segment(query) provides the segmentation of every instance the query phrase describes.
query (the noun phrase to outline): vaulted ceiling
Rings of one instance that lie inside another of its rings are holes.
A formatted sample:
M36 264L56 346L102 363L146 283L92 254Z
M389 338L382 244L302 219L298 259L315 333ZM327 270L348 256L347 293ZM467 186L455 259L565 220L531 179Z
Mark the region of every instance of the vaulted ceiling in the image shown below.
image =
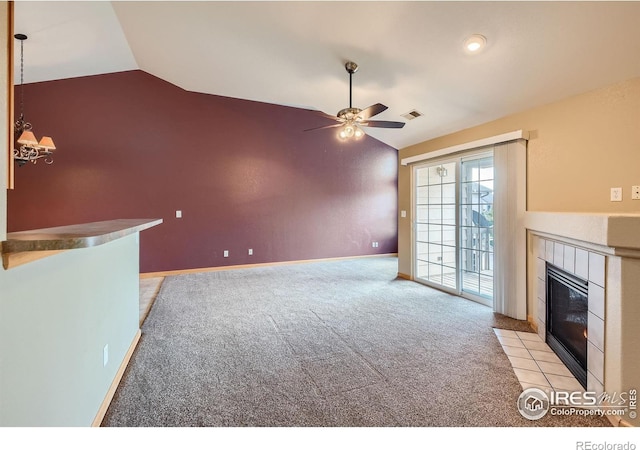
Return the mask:
M367 133L397 149L526 109L640 75L640 2L542 2L320 1L252 2L184 1L44 2L18 1L15 6L15 32L29 35L24 44L25 83L140 69L187 90L336 113L349 104L349 78L343 64L350 59L361 67L354 76L353 105L362 108L378 102L390 107L375 119L406 121L401 115L413 109L425 114L398 130L366 129ZM488 45L479 54L469 55L463 48L463 42L471 34L483 34ZM17 63L16 82L20 81Z

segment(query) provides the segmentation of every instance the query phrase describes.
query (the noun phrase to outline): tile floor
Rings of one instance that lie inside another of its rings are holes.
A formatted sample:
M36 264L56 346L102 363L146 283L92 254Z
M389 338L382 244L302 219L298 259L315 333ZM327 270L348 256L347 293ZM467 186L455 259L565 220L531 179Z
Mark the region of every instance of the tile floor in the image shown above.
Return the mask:
M582 386L548 345L535 333L505 330L493 328L495 333L511 363L514 371L523 389L536 387L546 392L553 390L570 392L577 391L585 391Z
M159 291L164 277L155 277L153 278L141 278L140 281L139 305L140 321L140 326L144 322Z

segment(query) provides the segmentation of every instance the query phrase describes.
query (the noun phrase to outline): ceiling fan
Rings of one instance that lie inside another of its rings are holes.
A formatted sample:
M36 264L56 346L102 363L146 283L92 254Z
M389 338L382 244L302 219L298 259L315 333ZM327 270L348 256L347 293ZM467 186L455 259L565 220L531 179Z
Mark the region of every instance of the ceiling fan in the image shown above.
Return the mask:
M341 110L334 116L318 111L313 111L320 114L324 117L331 119L339 123L303 130L310 131L329 128L334 128L341 127L338 136L343 140L348 139L353 137L357 139L363 137L365 134L361 127L394 128L400 128L404 127L405 123L401 122L374 120L368 120L372 117L379 114L389 108L379 102L364 109L356 108L352 107L352 78L354 73L358 70L358 65L354 62L350 61L345 64L345 68L349 75L349 107Z

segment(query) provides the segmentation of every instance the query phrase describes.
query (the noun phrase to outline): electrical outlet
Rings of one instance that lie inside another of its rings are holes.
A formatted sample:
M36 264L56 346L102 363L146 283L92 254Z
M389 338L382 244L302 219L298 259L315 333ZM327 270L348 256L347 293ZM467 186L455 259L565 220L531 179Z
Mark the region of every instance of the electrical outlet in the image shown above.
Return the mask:
M614 202L614 201L618 202L622 201L622 189L621 187L617 187L615 188L611 188L611 194L610 201Z
M640 200L640 186L632 186L632 199L635 200Z
M224 250L223 254L223 258L224 256L225 258L229 256L229 252L228 250Z
M106 367L108 363L109 357L109 351L108 344L106 344L103 349L103 367Z
M249 248L248 250L248 254L249 256L253 255L253 249Z
M401 216L402 218L406 218L407 214L406 210L401 210Z

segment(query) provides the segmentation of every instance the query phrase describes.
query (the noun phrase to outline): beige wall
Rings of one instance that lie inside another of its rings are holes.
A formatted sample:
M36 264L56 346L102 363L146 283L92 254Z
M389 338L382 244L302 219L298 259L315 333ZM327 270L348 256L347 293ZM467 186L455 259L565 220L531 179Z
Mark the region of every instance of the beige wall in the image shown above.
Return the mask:
M640 77L519 113L399 150L399 159L520 129L530 132L527 154L528 173L527 177L528 211L604 212L640 212L640 200L631 200L631 185L640 185ZM410 166L399 166L399 210L407 210L407 218L399 218L399 273L409 275L411 271L411 229ZM623 187L623 202L609 202L611 187Z

